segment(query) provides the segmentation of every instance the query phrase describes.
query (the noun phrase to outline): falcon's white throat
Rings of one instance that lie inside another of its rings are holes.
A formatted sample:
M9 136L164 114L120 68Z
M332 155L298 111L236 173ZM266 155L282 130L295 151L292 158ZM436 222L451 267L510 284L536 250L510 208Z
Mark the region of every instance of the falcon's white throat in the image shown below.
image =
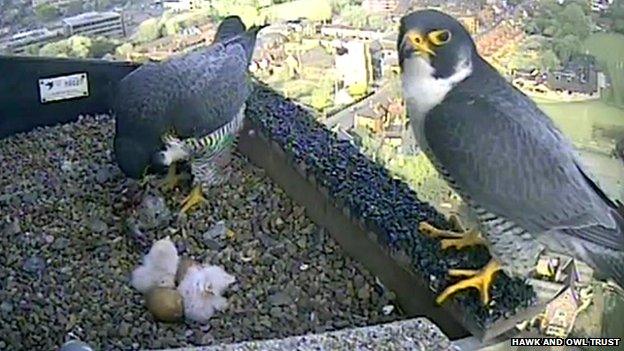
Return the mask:
M423 116L429 111L442 102L448 93L455 85L468 77L472 72L472 63L470 57L461 60L456 67L455 71L451 76L444 78L434 78L435 70L428 60L420 56L413 56L405 60L403 64L402 80L403 94L409 108L416 111L410 111L410 116Z

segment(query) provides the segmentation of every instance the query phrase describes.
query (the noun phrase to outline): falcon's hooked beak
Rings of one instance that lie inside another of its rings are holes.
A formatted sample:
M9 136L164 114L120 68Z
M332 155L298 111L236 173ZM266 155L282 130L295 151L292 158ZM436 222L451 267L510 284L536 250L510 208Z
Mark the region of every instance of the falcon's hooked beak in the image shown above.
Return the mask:
M436 55L432 44L427 37L423 35L419 32L415 30L410 30L404 35L401 46L402 50L405 54L409 54L414 53L427 59L430 59L431 57Z
M447 30L435 30L425 34L423 34L419 31L415 29L411 29L405 33L402 39L401 46L401 50L404 56L407 57L414 53L428 60L435 56L436 56L435 48L444 45L450 40L451 36L450 32Z

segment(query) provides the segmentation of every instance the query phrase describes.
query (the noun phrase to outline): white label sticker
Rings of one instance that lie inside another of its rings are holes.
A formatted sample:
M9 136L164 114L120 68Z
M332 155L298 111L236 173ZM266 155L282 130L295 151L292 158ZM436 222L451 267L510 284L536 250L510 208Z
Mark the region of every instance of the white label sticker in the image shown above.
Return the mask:
M51 78L39 79L39 86L41 103L63 100L79 97L86 97L89 95L87 72L63 76L55 77Z

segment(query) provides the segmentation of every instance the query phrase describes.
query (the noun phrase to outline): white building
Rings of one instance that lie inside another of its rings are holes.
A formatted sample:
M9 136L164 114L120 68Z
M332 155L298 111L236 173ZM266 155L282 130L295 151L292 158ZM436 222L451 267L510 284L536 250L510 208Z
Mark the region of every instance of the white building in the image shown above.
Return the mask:
M42 28L29 31L18 33L10 37L3 44L4 49L10 53L19 54L24 53L27 47L33 45L41 46L45 44L62 38L62 32Z
M606 12L612 4L613 4L614 0L590 0L590 2L591 10L595 12Z
M62 20L64 31L67 36L77 35L90 36L94 37L98 36L113 37L123 37L126 35L125 26L122 15L115 12L88 12L76 16L65 18Z
M163 2L163 8L168 11L177 12L182 12L194 10L201 8L203 4L203 0L170 0Z
M65 7L73 1L74 0L32 0L32 7L35 8L41 5L46 4L59 8L61 8Z
M349 41L342 43L342 46L337 48L337 52L335 58L335 63L338 73L341 77L344 87L348 87L358 84L368 85L369 75L368 65L370 64L367 53L368 47L363 41Z

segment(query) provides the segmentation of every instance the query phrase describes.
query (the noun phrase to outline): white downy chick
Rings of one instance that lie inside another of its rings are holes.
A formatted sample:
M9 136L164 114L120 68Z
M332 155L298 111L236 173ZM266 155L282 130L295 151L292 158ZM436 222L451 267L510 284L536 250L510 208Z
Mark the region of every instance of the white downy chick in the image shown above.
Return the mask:
M235 277L225 272L221 267L215 266L208 266L194 265L189 267L186 274L178 286L178 290L183 298L185 317L196 322L205 323L213 316L216 311L223 311L227 306L227 299L220 295L235 281Z
M176 247L168 235L166 238L156 241L152 246L149 252L144 258L143 264L136 268L132 273L132 277L131 282L133 287L139 291L145 293L155 287L160 287L175 288L175 278L179 259Z

